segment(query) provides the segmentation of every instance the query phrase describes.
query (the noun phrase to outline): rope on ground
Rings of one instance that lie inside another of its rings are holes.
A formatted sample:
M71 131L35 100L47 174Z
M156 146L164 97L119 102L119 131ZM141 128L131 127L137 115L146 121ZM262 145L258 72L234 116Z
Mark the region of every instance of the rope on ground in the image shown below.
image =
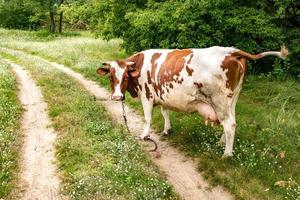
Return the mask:
M122 104L123 117L126 128L128 132L129 134L130 132L129 128L128 126L126 114L125 110L124 101L122 101L121 106ZM154 148L148 151L151 152L155 152L157 150L158 146L156 142L148 136L149 137L147 137L143 140L148 141L149 141L153 143L154 144Z

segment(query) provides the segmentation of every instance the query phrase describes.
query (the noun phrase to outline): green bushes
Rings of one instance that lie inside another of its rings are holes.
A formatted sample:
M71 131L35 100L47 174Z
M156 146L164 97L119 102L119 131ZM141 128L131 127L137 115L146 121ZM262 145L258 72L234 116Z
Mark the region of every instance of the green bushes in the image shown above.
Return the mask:
M169 2L152 4L148 9L130 13L126 16L129 21L131 26L124 34L125 46L129 51L139 50L147 48L153 48L157 47L168 48L205 47L215 45L230 46L234 46L252 51L260 51L264 48L278 48L278 44L274 43L274 38L280 38L280 29L276 28L271 22L271 18L264 13L253 8L243 7L239 7L235 9L228 9L233 5L232 1L224 2L209 3L204 1L186 1L184 2L174 2L171 7Z
M37 1L31 0L33 1L19 0L13 0L9 1L6 1L0 2L0 26L7 28L28 29L36 29L40 27L40 24L42 18L43 20L45 16L43 16L40 9L41 9L40 5Z
M110 40L115 37L122 37L124 41L123 45L128 53L151 48L199 48L217 45L224 46L233 46L254 53L270 50L275 50L279 49L281 45L285 43L291 51L291 59L286 62L278 61L283 70L289 74L295 76L299 76L299 59L297 57L300 51L298 36L300 20L295 13L297 13L297 4L291 0L285 2L276 0L263 2L259 1L204 0L200 1L196 0L184 0L178 1L172 0L160 1L156 0L140 1L136 0L127 5L128 1L124 0L121 2L110 1L101 3L97 2L98 20L90 25L99 34ZM256 68L250 67L250 73L265 72L270 72L274 67L274 58L257 61Z
M233 46L254 53L270 50L277 50L284 42L290 50L290 56L288 62L277 61L276 65L280 66L286 75L299 77L300 71L299 67L300 63L300 18L299 12L300 4L293 0L246 1L242 0L138 0L66 0L62 1L56 0L20 0L22 1L0 1L0 26L11 28L25 28L34 29L49 24L48 12L53 13L63 12L63 23L65 28L85 30L92 30L96 36L100 36L106 39L120 38L124 40L123 46L129 54L138 51L151 48L199 48L217 45L224 46ZM272 71L276 64L273 58L268 58L258 62L249 68L251 74ZM51 24L58 20L58 16L55 16Z

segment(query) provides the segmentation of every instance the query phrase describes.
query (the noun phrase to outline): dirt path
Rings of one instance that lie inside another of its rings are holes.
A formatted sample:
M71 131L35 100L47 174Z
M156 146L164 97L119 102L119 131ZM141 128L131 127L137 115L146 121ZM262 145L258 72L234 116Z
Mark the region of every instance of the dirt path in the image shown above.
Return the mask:
M61 199L59 193L59 188L60 182L58 177L56 174L54 142L56 138L56 134L52 128L49 128L50 122L46 111L47 109L47 105L44 101L40 89L35 84L25 70L21 67L7 60L4 60L10 64L17 77L20 92L19 93L19 98L25 111L24 111L21 124L21 128L23 132L24 140L22 150L20 169L20 182L19 187L22 192L18 195L18 199L29 200L48 200Z
M158 152L150 153L152 159L166 175L167 179L173 186L175 190L180 196L182 199L191 200L222 200L233 199L231 195L221 187L215 187L208 190L209 185L197 171L195 162L185 156L176 149L168 145L166 141L161 141L159 136L151 129L151 136L158 144ZM78 81L90 94L95 96L98 99L109 99L109 93L103 88L93 81L85 79L81 74L77 73L63 65L52 62L48 63L61 70ZM129 129L138 136L143 129L143 118L137 114L134 110L129 108L126 105L125 109L127 114ZM120 103L108 100L100 102L105 105L105 106L108 111L115 120L123 124L122 111Z

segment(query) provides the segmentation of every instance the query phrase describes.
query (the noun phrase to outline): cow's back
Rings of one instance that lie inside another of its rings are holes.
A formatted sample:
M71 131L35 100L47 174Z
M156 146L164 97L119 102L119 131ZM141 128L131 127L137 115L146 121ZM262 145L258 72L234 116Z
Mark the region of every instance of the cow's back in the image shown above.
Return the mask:
M209 103L209 99L207 98L213 90L221 90L226 89L226 74L221 66L225 57L238 50L230 47L209 47L211 48L197 49L185 49L181 50L177 49L153 49L140 52L144 56L143 65L141 69L141 75L139 79L139 83L142 88L142 94L146 95L146 98L171 109L185 111L195 111L194 104L200 101Z

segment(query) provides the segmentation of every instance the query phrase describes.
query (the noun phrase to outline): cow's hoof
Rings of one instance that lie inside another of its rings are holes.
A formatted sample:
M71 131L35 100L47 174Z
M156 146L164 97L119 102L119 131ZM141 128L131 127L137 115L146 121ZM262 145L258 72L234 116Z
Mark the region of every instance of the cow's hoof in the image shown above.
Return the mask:
M143 134L139 136L139 139L142 140L146 140L151 136L149 135L143 135Z
M164 129L163 134L163 135L167 136L171 134L172 133L172 129L170 129L166 131Z
M233 156L233 154L231 153L224 153L222 157L222 159L227 159Z

